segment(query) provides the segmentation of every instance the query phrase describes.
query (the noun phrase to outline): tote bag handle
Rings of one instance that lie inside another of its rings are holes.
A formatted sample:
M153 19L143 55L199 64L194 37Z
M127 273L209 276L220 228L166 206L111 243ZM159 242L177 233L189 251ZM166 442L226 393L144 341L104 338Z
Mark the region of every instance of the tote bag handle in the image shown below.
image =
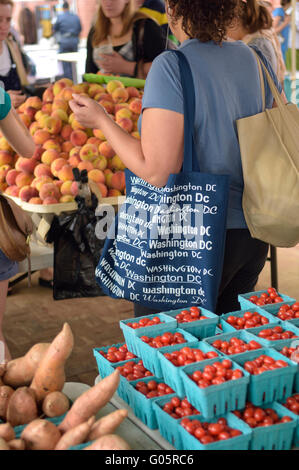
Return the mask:
M172 53L176 54L178 58L184 102L184 149L183 172L200 171L195 149L194 140L195 103L195 94L193 77L189 63L184 54L178 50L173 50Z

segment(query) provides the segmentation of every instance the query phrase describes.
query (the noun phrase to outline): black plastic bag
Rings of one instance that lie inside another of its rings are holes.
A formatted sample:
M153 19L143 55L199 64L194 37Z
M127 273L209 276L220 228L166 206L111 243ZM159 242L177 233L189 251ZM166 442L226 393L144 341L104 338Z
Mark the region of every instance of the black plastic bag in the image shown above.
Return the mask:
M47 238L47 243L54 243L54 267L53 290L53 296L55 300L59 300L73 298L103 296L104 294L95 279L95 270L101 255L105 240L99 240L96 236L96 225L100 218L95 215L96 208L98 202L96 196L92 193L92 205L88 207L83 197L77 196L76 200L78 207L77 211L73 213L63 213L53 219Z

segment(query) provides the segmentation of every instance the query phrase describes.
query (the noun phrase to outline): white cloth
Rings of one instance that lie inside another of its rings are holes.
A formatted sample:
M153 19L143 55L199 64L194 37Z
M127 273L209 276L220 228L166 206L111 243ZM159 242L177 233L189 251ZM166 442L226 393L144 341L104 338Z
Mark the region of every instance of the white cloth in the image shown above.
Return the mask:
M0 54L0 75L3 76L7 76L11 68L11 60L8 47L6 43L3 40L3 47L2 54Z

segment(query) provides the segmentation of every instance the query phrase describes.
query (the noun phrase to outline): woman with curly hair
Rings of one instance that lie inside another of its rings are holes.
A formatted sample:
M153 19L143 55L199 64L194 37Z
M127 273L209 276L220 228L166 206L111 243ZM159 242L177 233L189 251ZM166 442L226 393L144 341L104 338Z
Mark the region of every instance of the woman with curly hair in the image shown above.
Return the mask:
M230 174L230 188L223 273L219 293L216 313L220 314L239 309L237 295L253 290L267 257L268 244L252 238L247 227L242 208L243 180L240 152L235 120L262 112L262 96L257 62L253 51L241 41L230 41L227 37L227 30L234 20L239 5L238 0L168 0L166 4L169 26L181 44L179 50L184 54L190 65L193 76L195 89L195 110L194 137L198 160L202 173ZM115 151L131 171L151 184L160 187L165 185L170 174L180 172L183 160L184 124L184 104L177 56L172 51L166 51L154 60L147 78L142 106L143 110L140 120L141 140L135 139L118 126L98 103L84 96L74 95L74 99L70 104L78 122L89 128L100 128ZM135 316L156 312L141 305L135 305ZM281 94L281 86L266 59L259 53L276 84ZM266 84L266 107L273 108L273 97Z

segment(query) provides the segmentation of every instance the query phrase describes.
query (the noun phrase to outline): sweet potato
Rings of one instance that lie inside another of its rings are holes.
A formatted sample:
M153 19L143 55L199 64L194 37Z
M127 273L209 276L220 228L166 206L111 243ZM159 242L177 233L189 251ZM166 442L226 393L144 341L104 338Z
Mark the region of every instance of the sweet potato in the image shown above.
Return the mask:
M9 385L15 388L30 385L38 365L42 359L49 347L50 343L37 343L27 352L25 356L9 361L7 365L5 374L3 376L3 382L7 385Z
M54 450L57 444L61 437L61 433L60 432L54 423L43 419L36 419L29 424L22 432L21 437L25 442L26 450Z
M8 443L10 450L25 450L25 441L21 439L14 439L8 442Z
M103 436L104 435L113 433L121 423L128 415L128 411L125 409L119 409L105 416L97 421L92 427L87 439L89 441L93 441Z
M3 450L10 450L8 443L2 438L0 436L0 451Z
M91 444L91 445L84 448L83 450L131 450L128 444L125 440L118 436L113 434L110 434L103 436L98 439Z
M95 421L95 417L93 416L86 422L82 423L66 432L61 438L55 448L55 450L66 450L73 446L79 445L85 441Z
M0 388L3 384L4 385L2 378L0 376Z
M74 403L59 427L63 434L70 429L88 420L91 416L96 415L101 408L106 405L117 389L119 382L120 375L117 369L113 373L106 377L97 384L82 394Z
M0 437L7 441L7 442L13 439L15 439L15 433L13 428L10 423L3 423L5 424L0 424Z
M69 410L70 404L68 397L63 393L59 391L49 393L44 399L42 406L42 410L44 414L48 417L54 417L61 416Z
M73 334L69 325L65 323L62 330L54 339L43 358L39 364L33 378L33 380L30 386L35 392L39 403L41 404L46 395L54 391L61 391L65 382L65 375L64 366L67 359L70 355L72 351L74 342Z
M0 387L0 417L2 420L6 420L7 409L9 401L14 392L13 388L9 386L4 385Z
M6 420L13 426L21 425L29 423L38 417L38 409L35 395L34 391L27 387L20 387L13 393L10 399L8 404L6 416Z

